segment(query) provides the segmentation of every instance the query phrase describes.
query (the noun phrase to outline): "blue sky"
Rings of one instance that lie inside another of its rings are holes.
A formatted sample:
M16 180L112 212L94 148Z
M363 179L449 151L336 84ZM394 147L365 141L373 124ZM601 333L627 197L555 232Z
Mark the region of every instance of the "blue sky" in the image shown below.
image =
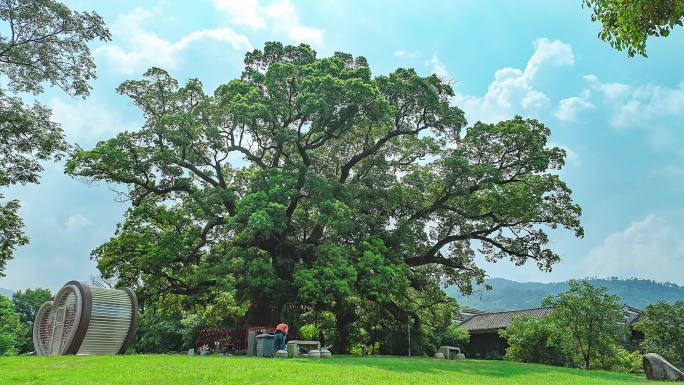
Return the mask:
M86 0L64 2L74 10L94 10L104 18L112 33L112 42L91 44L100 77L92 83L93 92L87 100L73 99L53 89L37 98L53 110L53 119L61 124L69 142L89 148L123 130L137 130L143 123L142 114L114 89L126 79L137 79L151 66L164 68L181 81L199 77L208 92L240 75L244 53L269 41L310 44L322 57L340 51L367 58L374 75L386 74L400 67L412 67L425 76L433 72L452 80L456 94L452 102L462 108L471 124L478 120L496 122L517 114L538 119L552 129L552 143L568 151L567 164L561 173L583 210L582 222L587 236L577 240L569 231L551 231L554 250L564 258L551 273L540 273L533 263L519 268L504 260L495 264L481 263L490 276L523 281L559 281L586 276L640 278L684 284L684 114L684 28L676 29L668 38L648 39L648 58L630 58L596 38L600 26L590 21L590 11L581 7L581 0L550 1L546 0L437 1L233 0L91 2ZM89 252L112 236L126 206L106 184L88 185L64 175L62 163L46 163L40 185L18 186L4 192L7 197L20 199L30 245L19 249L0 280L0 287L14 290L42 287L55 291L71 279L85 280L98 273Z

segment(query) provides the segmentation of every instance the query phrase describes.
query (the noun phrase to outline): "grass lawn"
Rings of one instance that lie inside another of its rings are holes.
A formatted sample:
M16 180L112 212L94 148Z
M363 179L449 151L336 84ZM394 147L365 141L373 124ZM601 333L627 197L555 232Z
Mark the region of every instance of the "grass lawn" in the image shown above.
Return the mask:
M176 384L184 385L235 384L376 384L462 385L484 384L517 385L583 384L610 385L646 382L645 376L639 376L498 361L460 360L437 360L428 358L374 357L337 357L322 359L299 358L295 359L279 359L273 358L170 355L131 355L127 356L62 356L40 357L36 356L0 357L0 384L20 384L24 385L53 384L57 385L84 384Z

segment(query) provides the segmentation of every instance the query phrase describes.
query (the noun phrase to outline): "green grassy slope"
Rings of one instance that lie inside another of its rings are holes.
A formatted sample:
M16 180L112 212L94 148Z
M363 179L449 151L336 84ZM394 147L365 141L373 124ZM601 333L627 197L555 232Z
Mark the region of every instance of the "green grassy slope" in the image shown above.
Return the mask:
M181 385L200 384L354 384L358 385L399 384L431 385L436 384L548 385L553 384L598 385L644 383L644 376L587 371L530 364L523 364L501 361L451 360L437 360L428 358L372 357L336 357L325 359L278 359L272 358L170 355L135 355L87 357L78 356L26 357L0 357L0 384L58 384L62 385L81 384L177 384Z

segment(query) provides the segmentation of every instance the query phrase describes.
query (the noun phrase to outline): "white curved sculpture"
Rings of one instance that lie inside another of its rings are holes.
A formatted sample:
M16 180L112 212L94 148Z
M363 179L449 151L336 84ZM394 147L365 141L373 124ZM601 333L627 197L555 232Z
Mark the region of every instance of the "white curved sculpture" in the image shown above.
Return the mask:
M37 313L33 330L33 340L37 356L76 354L85 355L124 354L128 348L134 335L137 322L138 306L136 295L132 289L126 287L115 289L92 288L83 282L71 281L60 289L53 299L43 304Z

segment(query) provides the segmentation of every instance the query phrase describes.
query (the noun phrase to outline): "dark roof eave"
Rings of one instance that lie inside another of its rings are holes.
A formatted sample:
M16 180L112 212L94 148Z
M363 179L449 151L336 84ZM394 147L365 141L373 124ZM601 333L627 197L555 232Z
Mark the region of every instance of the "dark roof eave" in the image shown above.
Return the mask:
M483 334L487 334L498 333L499 330L504 330L507 328L503 327L505 328L484 329L468 330L467 331L472 335Z

